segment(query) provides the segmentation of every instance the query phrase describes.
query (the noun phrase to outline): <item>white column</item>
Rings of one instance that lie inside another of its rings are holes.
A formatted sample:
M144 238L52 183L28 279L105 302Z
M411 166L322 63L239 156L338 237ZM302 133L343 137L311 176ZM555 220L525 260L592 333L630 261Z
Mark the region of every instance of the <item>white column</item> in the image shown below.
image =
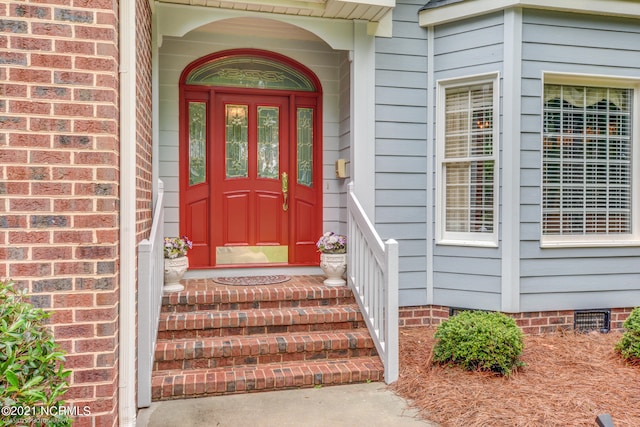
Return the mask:
M351 121L350 131L351 139L351 174L354 185L354 191L369 219L375 224L375 38L367 34L367 21L354 21L354 45L350 55L351 63L351 85L350 89L351 103L350 117Z

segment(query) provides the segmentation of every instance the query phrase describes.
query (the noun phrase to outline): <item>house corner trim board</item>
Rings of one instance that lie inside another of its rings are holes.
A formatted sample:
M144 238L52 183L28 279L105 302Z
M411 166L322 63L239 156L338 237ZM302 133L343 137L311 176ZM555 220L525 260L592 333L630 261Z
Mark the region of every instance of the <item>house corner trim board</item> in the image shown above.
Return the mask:
M136 204L136 186L130 184L136 180L136 12L136 0L121 0L120 5L120 131L119 139L120 151L120 272L119 353L118 357L119 369L119 382L118 413L120 426L136 426L135 382L136 328Z
M520 251L519 247L520 233L520 139L521 128L520 124L521 108L520 104L521 82L522 32L522 9L509 9L504 15L503 104L503 113L502 122L503 126L502 145L503 156L502 169L502 274L501 280L502 286L502 311L511 312L518 312L520 308Z

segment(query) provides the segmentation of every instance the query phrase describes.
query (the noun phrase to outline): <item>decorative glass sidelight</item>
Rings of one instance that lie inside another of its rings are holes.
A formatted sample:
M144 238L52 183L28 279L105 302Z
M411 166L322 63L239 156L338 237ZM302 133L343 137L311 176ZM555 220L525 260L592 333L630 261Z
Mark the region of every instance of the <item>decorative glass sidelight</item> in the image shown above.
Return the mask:
M196 185L206 182L206 102L190 102L188 109L189 131L189 185Z
M279 107L267 107L261 106L257 108L258 126L258 155L257 160L258 174L258 178L279 179L279 111Z
M297 108L297 183L309 187L313 187L313 121L314 110L311 108Z
M248 106L244 105L230 105L226 105L225 115L226 131L225 129L226 151L226 178L244 178L248 177Z

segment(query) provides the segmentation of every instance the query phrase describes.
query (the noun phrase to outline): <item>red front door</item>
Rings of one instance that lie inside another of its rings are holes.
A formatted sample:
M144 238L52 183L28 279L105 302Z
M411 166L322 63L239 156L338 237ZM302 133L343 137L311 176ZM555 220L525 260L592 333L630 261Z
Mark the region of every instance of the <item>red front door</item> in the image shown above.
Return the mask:
M321 233L322 213L321 164L316 97L274 92L269 93L207 89L184 93L181 161L181 232L194 241L194 248L189 254L191 268L263 265L309 265L318 263L315 242Z
M216 265L288 263L289 225L289 196L288 185L290 142L288 122L288 97L226 94L216 94L214 110L214 183L212 218Z

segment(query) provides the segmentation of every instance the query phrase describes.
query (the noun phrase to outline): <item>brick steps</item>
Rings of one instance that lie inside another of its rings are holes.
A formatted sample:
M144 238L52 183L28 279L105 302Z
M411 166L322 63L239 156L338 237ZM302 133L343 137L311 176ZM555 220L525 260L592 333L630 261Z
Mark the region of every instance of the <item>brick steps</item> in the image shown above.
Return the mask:
M345 287L333 288L322 286L322 277L298 276L288 282L276 285L243 287L219 285L208 279L185 280L185 291L164 296L156 347L152 389L152 400L162 400L213 395L382 380L383 369L374 344L367 330L350 290Z
M372 339L366 330L355 330L350 332L302 333L223 337L165 341L157 343L154 370L183 370L195 368L215 368L227 366L248 365L308 360L334 360L344 358L367 356L375 356L376 353Z
M187 313L161 313L158 334L158 339L172 339L202 337L263 334L271 333L323 331L338 329L353 329L365 327L361 314L355 305L344 306L292 308L288 309L209 311L202 311Z
M280 309L298 307L329 306L345 304L353 304L355 300L351 291L347 287L329 288L320 285L300 288L248 287L227 287L227 289L207 289L192 291L186 290L182 292L163 296L162 312L185 312L214 310ZM202 281L196 279L196 284Z
M271 391L295 388L312 387L316 385L334 385L383 380L383 368L379 357L364 357L345 360L311 362L307 361L282 364L269 364L248 367L244 366L225 368L155 372L152 379L152 397L153 401L260 391Z

